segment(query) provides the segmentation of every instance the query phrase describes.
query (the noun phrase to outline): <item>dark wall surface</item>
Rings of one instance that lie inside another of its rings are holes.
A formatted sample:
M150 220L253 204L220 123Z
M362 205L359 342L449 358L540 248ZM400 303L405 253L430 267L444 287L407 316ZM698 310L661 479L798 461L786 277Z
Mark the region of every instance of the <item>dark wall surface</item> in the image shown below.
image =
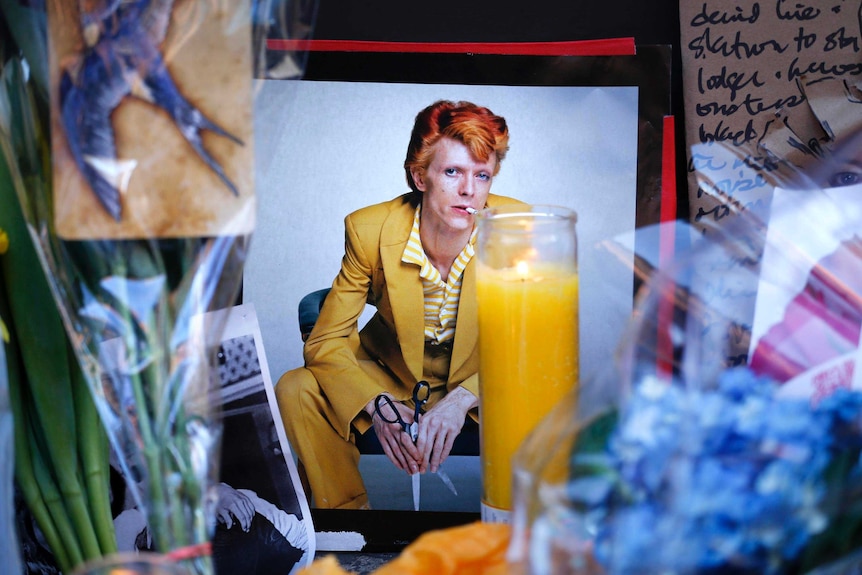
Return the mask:
M407 0L319 0L316 36L320 38L403 41L558 41L601 38L617 36L633 36L638 43L677 43L679 35L677 0L528 0L521 2L506 0L445 0L433 2L419 2Z

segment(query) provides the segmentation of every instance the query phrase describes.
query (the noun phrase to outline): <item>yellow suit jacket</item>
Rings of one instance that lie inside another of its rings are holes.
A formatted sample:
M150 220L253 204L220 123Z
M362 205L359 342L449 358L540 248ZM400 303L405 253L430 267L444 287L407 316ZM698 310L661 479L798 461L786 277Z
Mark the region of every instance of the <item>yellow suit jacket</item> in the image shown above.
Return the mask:
M340 271L333 283L314 328L304 346L305 365L314 375L338 418L336 423L343 438L349 438L351 423L362 433L370 426L370 420L363 410L364 406L382 391L387 391L400 400L410 399L414 383L422 378L424 353L424 306L422 282L415 265L405 264L401 260L412 226L418 195L409 193L392 200L360 209L345 217L345 252ZM453 344L448 389L461 385L478 396L478 335L474 257L464 269L455 338ZM358 320L368 302L377 308L374 315L359 333ZM522 202L504 196L489 195L487 207Z

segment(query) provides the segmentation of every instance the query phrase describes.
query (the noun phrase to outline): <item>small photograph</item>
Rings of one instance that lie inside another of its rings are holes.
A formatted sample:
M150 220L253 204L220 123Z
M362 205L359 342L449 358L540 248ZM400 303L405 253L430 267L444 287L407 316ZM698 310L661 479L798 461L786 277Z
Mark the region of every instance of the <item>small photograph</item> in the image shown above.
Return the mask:
M288 575L311 563L315 552L315 535L307 502L280 419L253 306L247 304L205 315L203 325L221 327L206 333L217 333L221 339L206 342L211 357L217 357L223 425L219 480L217 484L216 527L212 542L212 555L217 575ZM127 489L125 495L115 498L115 526L120 551L149 550L153 544L144 518ZM124 491L119 462L115 462L116 480L113 490L119 495Z
M213 553L217 575L237 574L261 575L294 573L313 560L315 548L314 532L307 504L277 410L272 383L267 369L253 305L245 304L229 310L221 342L216 351L219 366L218 375L222 388L224 428L223 434L216 532L213 541Z

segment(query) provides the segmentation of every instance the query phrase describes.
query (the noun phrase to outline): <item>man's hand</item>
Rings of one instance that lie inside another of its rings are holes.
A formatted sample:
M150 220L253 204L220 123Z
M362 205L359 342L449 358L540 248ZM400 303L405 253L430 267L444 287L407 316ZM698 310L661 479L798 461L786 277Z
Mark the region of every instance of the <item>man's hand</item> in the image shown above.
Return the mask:
M229 529L232 527L234 518L237 520L243 531L248 532L255 514L255 509L250 499L244 494L224 483L220 483L216 486L217 490L218 500L216 510L217 516L217 520L222 523Z
M428 470L435 473L450 453L456 437L460 434L468 411L478 405L478 398L469 391L461 387L456 387L436 404L420 417L419 433L416 446L422 455L419 471L423 473Z
M380 442L384 452L397 468L411 475L421 471L422 456L419 449L413 443L409 434L404 431L399 423L388 423L375 411L375 399L365 406L365 411L371 415L374 430ZM413 422L413 410L389 396L403 421L409 424ZM395 416L387 413L387 419L395 420ZM389 408L381 404L385 410Z

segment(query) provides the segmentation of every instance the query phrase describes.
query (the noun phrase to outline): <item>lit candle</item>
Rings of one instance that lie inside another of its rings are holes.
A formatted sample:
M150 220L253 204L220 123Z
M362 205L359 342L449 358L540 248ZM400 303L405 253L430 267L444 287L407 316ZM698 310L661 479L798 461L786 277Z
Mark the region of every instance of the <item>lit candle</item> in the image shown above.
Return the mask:
M559 401L577 385L579 364L578 345L578 282L573 212L569 212L572 221L562 221L562 215L533 212L515 224L509 219L502 230L493 230L493 212L480 229L488 243L483 245L481 238L477 282L480 366L479 370L483 487L482 515L485 521L507 521L512 504L512 457L525 438ZM534 218L552 218L551 223L535 223ZM497 233L515 235L515 239L494 237Z

